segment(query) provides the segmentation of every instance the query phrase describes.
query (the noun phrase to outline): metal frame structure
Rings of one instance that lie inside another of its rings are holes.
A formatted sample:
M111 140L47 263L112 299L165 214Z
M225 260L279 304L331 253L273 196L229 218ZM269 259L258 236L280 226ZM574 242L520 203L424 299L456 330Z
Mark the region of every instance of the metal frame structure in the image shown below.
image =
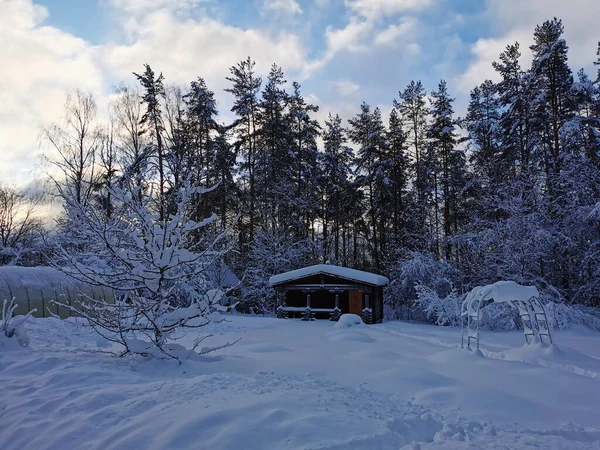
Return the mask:
M467 321L466 332L466 348L472 351L471 342L475 341L477 350L479 349L480 337L480 328L482 317L482 307L494 302L507 303L518 311L523 325L525 340L527 344L533 343L536 339L542 342L547 341L552 344L552 338L545 309L539 298L539 293L535 287L522 286L512 282L500 282L493 285L475 287L467 296L461 306L461 348L465 348L465 316ZM508 300L497 294L499 288L509 283L512 289L516 288L523 288L520 292L529 292L519 298Z

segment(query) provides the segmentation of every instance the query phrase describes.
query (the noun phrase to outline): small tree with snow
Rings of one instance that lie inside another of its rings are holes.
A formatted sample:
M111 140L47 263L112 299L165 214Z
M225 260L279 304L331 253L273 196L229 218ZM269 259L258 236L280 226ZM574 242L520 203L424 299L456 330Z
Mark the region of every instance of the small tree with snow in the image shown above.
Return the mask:
M221 253L214 249L223 235L206 242L199 238L201 231L215 220L215 215L199 222L189 219L191 200L210 190L192 186L188 181L172 194L174 205L169 213L163 210L162 219L152 190L144 193L138 184L121 180L123 186L112 185L108 187L115 206L112 214L108 216L88 203L80 203L69 189L59 186L69 224L68 240L78 245L60 245L54 264L59 268L80 281L112 289L118 294L115 304L88 298L74 306L61 305L83 316L97 332L107 339L123 346L122 356L129 353L175 357L174 348L169 342L178 336L177 331L184 327L202 327L215 320L221 320L217 313L226 309L219 304L221 293L209 290L203 272Z

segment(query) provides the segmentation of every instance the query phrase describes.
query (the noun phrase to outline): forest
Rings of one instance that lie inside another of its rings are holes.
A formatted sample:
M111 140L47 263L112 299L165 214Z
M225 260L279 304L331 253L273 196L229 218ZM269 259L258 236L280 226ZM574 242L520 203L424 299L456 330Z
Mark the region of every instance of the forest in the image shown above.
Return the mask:
M273 274L317 263L335 264L384 274L392 280L386 292L386 312L389 319L421 317L443 324L453 323L454 315L437 307L460 298L473 287L507 279L537 287L550 302L600 307L600 42L595 61L599 72L590 74L570 68L562 21L555 18L535 27L533 46L508 45L493 64L498 80L472 87L466 115L458 118L445 80L429 87L416 80L390 94L391 112L388 117L364 101L347 122L333 111L322 124L314 118L319 106L308 103L298 82L288 83L282 68L273 64L268 74L258 74L251 56L231 67L226 92L233 100L233 123L221 122L215 96L201 75L186 86L169 85L159 68L146 65L135 75L136 84L119 86L111 97L108 114L100 114L93 95L75 89L67 94L64 116L42 130L41 141L47 148L48 192L32 194L5 185L0 190L0 265L72 265L83 278L122 289L147 289L181 298L194 289L171 283L183 275L193 279L197 269L183 270L200 257L225 262L242 281L231 294L241 312L273 313L275 297L267 281ZM50 198L64 207L52 230L46 230L36 210ZM138 266L150 254L159 274L151 283ZM531 67L520 66L522 52L531 52ZM163 255L172 250L169 262L161 267ZM169 270L176 270L177 275L163 276Z

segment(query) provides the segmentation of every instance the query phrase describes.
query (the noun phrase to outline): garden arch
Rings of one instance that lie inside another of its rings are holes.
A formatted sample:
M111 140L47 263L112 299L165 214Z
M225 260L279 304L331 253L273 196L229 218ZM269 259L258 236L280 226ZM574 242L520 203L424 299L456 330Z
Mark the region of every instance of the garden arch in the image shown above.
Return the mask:
M484 286L478 286L471 290L461 305L461 348L465 348L465 331L466 333L466 348L471 349L472 340L476 342L476 348L479 349L479 336L483 307L493 302L500 303L506 303L518 310L523 326L526 343L530 344L537 339L541 342L547 341L552 344L552 339L545 309L540 299L539 292L535 286L524 286L511 281L500 281L493 284Z

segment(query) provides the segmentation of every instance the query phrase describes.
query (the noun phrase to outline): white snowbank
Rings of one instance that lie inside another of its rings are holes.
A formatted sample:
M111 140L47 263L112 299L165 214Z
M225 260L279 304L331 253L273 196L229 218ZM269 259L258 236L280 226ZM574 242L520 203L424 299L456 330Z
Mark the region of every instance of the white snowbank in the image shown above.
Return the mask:
M268 281L273 286L303 278L310 276L323 274L346 279L370 285L379 286L385 286L389 284L389 279L384 276L349 268L342 267L324 264L319 264L295 270L272 276Z
M361 317L355 314L346 313L340 316L339 320L335 323L334 328L348 328L355 327L353 328L360 327L366 327Z

